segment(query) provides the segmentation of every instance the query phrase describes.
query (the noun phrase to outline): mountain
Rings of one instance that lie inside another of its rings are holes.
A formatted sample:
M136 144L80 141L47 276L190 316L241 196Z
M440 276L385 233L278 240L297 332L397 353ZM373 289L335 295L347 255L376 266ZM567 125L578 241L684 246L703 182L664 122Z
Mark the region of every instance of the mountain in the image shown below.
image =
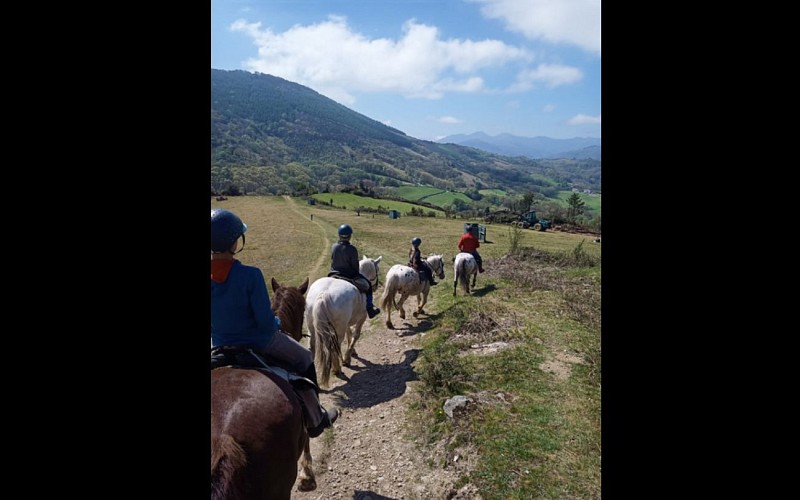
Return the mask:
M477 148L489 152L507 156L523 156L534 159L545 158L568 158L585 159L589 158L600 160L601 148L601 140L597 138L586 138L556 139L545 137L524 137L505 134L490 136L482 132L477 132L470 135L460 134L449 136L436 141L440 143L452 143Z
M471 147L420 140L358 113L304 86L266 74L211 69L211 187L213 192L236 191L246 194L305 194L330 191L359 190L381 196L400 186L411 185L431 186L444 190L476 193L480 189L500 189L513 195L533 191L554 197L556 190L576 187L600 190L600 163L596 160L555 161L503 156Z

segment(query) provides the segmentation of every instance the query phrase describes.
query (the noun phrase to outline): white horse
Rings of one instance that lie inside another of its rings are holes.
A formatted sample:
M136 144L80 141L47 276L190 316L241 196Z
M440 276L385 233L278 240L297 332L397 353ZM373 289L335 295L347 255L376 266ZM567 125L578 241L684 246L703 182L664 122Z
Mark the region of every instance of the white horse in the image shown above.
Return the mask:
M396 264L391 267L387 274L381 299L381 306L386 317L386 328L394 329L391 320L392 306L399 311L401 319L406 319L403 304L409 296L415 295L417 299L417 307L413 314L416 318L420 313L424 313L423 309L427 302L427 298L430 290L430 283L427 279L421 283L418 273L411 267L404 265ZM427 257L426 261L434 273L441 279L445 279L443 256L434 254ZM395 302L395 298L397 293L401 294L400 299Z
M469 280L470 275L472 275L472 288L476 287L475 286L478 269L477 262L472 254L463 252L457 254L454 260L454 271L453 296L456 296L457 284L460 282L463 291L467 294L471 294Z
M311 285L306 294L306 303L304 319L310 338L310 348L314 355L314 361L320 386L328 387L331 374L340 374L342 366L349 366L353 355L357 355L354 346L361 334L361 330L367 317L366 306L366 296L352 283L344 279L329 277L324 277L317 280ZM359 271L369 280L373 293L378 284L378 264L382 258L372 259L364 256L359 263ZM341 346L344 341L348 343L343 356Z

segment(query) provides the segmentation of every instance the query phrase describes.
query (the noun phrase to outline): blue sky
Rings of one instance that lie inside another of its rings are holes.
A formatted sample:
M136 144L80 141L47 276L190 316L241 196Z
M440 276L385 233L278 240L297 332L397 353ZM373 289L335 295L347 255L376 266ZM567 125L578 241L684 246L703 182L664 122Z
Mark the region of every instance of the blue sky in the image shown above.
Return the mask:
M601 63L600 0L211 0L211 68L228 70L239 69L273 75L308 87L355 111L393 127L413 137L433 141L449 135L482 132L492 135L504 133L526 137L546 136L554 138L601 137Z

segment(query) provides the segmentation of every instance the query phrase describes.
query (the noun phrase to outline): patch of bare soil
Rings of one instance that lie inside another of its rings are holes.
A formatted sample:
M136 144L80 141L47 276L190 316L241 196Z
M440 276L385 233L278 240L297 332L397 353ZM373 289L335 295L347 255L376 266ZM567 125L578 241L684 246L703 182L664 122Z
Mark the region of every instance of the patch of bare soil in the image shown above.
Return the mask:
M474 487L467 485L457 490L454 485L472 465L477 456L470 450L446 453L444 443L425 445L419 437L410 432L407 409L415 397L414 385L418 384L413 367L419 353L417 341L430 325L422 314L418 320L410 315L411 304L407 304L407 320L400 320L396 313L393 318L396 330L386 329L384 312L366 324L355 347L357 354L349 367L344 367L342 376L332 378L330 387L320 395L324 407L336 406L341 413L333 428L310 442L317 483L316 491L307 492L293 491L292 500L343 499L366 500L422 499L480 499Z

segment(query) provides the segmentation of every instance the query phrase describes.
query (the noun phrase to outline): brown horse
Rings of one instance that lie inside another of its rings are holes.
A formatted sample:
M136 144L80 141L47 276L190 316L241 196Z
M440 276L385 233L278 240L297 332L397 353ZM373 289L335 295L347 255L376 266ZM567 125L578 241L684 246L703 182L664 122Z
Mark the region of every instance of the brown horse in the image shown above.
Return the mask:
M279 376L250 368L223 367L211 370L211 500L245 500L290 499L292 488L298 476L297 464L299 459L301 468L298 491L310 491L316 489L316 480L313 472L309 438L303 421L301 404L290 384ZM272 284L274 292L273 310L280 320L282 329L302 330L303 315L308 278L298 287L282 287L273 277Z
M273 276L271 283L274 294L271 303L273 312L281 320L281 330L288 334L297 341L300 342L303 334L302 331L304 315L305 301L305 294L308 288L309 282L308 276L299 287L281 286Z

